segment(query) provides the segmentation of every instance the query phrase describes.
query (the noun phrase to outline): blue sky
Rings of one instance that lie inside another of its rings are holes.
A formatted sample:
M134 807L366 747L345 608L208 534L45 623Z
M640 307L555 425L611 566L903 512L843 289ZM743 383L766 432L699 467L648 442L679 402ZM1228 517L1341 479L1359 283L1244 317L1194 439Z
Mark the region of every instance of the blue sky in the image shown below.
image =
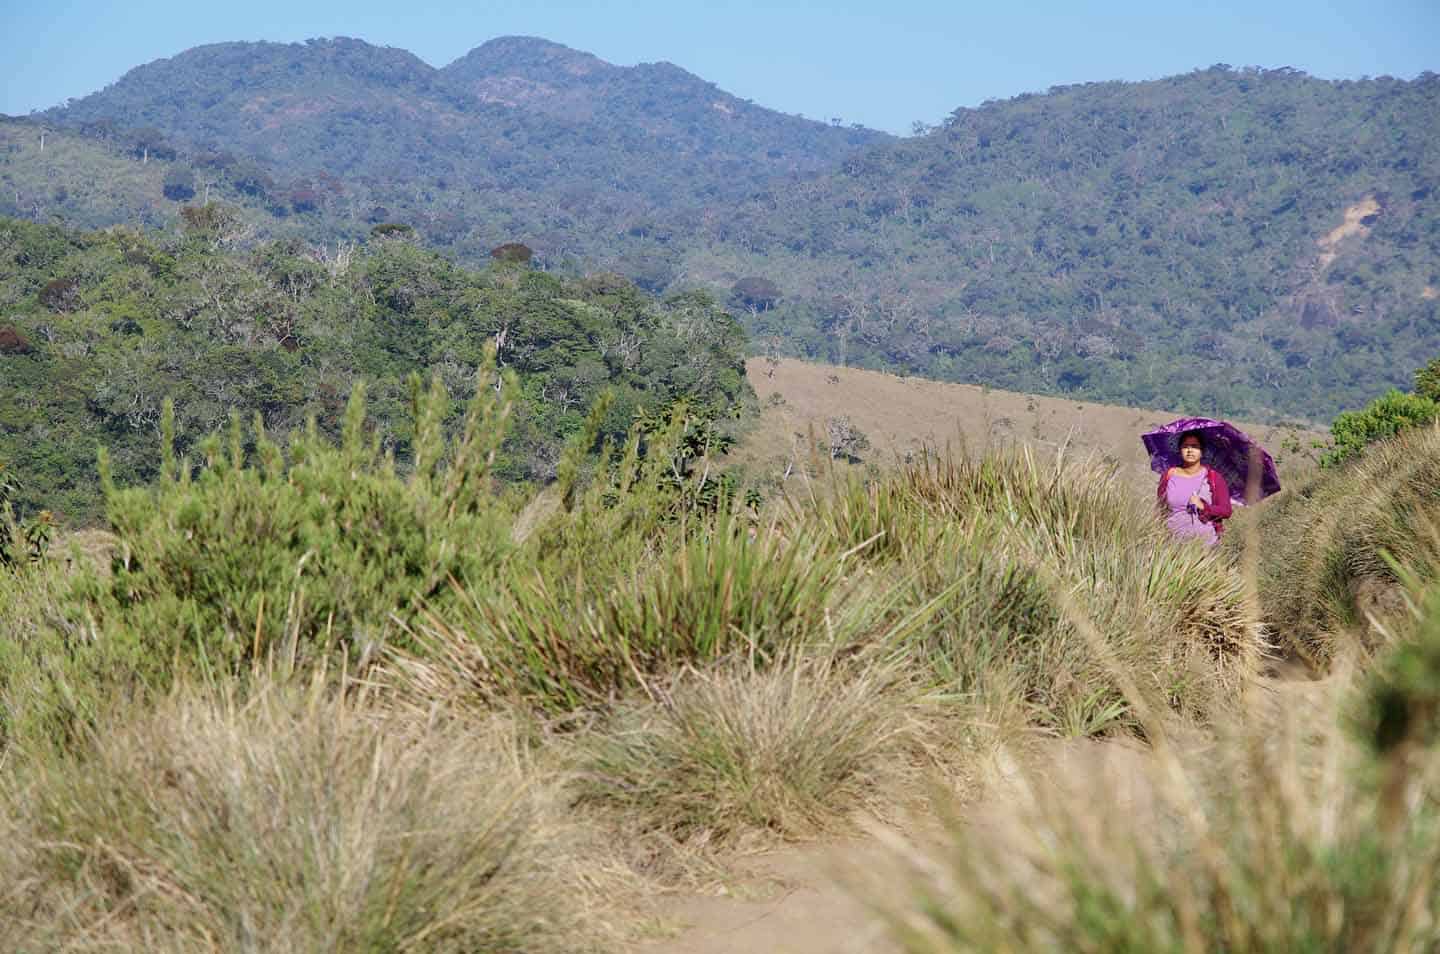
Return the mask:
M933 123L957 107L1078 81L1155 78L1217 63L1297 68L1328 79L1387 74L1408 79L1427 69L1440 71L1440 0L1219 0L1215 2L1015 0L974 4L965 0L844 0L822 4L774 0L720 0L691 4L677 0L477 2L463 8L430 0L335 0L201 4L164 0L135 4L78 0L67 4L0 0L0 34L10 38L0 72L0 113L21 114L100 89L132 67L204 43L231 40L299 41L310 37L345 35L409 50L440 67L488 39L509 34L541 35L623 65L667 59L740 96L781 111L904 132L916 118Z

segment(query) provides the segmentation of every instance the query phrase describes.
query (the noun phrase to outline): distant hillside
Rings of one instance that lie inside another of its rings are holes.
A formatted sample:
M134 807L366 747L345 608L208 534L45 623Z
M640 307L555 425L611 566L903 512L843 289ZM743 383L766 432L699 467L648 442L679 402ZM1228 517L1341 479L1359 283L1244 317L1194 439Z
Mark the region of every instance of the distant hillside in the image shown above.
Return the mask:
M1007 391L786 359L772 361L756 358L747 363L747 377L761 401L762 416L731 457L755 483L798 493L815 461L815 443L823 467L828 459L833 426L863 436L865 447L852 455L836 453L835 466L842 470L856 465L888 466L922 450L973 454L1002 446L1026 446L1046 460L1061 451L1114 473L1138 493L1152 492L1155 481L1138 435L1179 416L1182 411L1134 408ZM1313 470L1317 456L1312 444L1328 435L1307 428L1246 424L1240 425L1276 457L1283 481Z
M775 112L734 96L671 63L650 63L628 68L612 65L590 54L533 37L504 37L486 43L439 71L443 82L480 99L573 122L596 123L608 129L637 128L656 140L675 160L692 155L727 164L742 180L760 169L766 174L828 171L857 148L889 140L889 136L856 126L844 129ZM718 186L739 186L739 182L722 183Z
M768 194L735 210L722 241L695 244L686 271L721 285L739 275L768 276L778 288L780 303L757 308L750 329L792 353L1032 391L1059 392L1144 406L1181 405L1261 416L1325 418L1391 386L1405 386L1413 370L1440 349L1440 77L1331 83L1288 72L1214 69L1155 82L1090 84L959 111L932 134L870 151L830 177Z
M906 140L784 116L741 101L668 63L626 68L535 38L492 40L439 71L404 52L347 40L206 46L132 71L110 88L39 119L105 142L132 161L165 161L250 211L257 235L296 234L314 242L364 238L372 226L395 220L414 227L423 242L474 263L503 241L524 241L546 267L572 272L617 271L654 293L704 285L735 308L762 350L1008 388L1144 406L1176 406L1269 420L1322 420L1399 385L1440 346L1440 77L1329 82L1287 70L1213 68L1154 82L1085 84L958 111L930 134ZM14 174L46 196L49 159L32 150L11 156ZM13 214L44 218L41 205L14 203ZM98 224L106 217L88 198L83 222ZM115 214L137 204L113 194Z
M857 149L890 138L871 130L838 128L746 104L668 63L623 69L546 41L522 38L493 41L440 71L404 51L341 38L296 44L226 43L200 47L136 68L106 89L45 114L46 120L102 138L149 139L187 155L219 157L219 166L239 169L277 215L324 217L337 232L392 217L425 227L431 240L478 256L506 238L527 238L552 255L587 255L614 232L654 230L655 209L671 212L716 200L734 201L767 187L777 175L830 168Z
M320 222L278 220L263 203L244 191L242 183L203 161L195 162L163 149L147 155L144 147L115 139L99 139L35 119L0 117L0 216L92 229L120 224L145 229L170 229L178 224L182 207L209 199L226 202L247 221L251 238L264 238L278 231L291 231L321 241L334 237ZM312 226L311 230L287 228L291 224Z

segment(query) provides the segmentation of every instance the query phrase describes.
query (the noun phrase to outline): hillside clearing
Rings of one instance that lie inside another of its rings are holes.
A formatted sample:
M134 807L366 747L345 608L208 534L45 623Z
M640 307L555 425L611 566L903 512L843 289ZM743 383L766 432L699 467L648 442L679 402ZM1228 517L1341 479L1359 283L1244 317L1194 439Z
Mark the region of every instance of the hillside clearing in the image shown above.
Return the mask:
M1369 196L1345 209L1343 223L1317 240L1316 244L1320 249L1319 266L1322 271L1333 263L1339 253L1337 247L1341 241L1353 236L1363 237L1369 234L1373 217L1382 210L1374 196Z

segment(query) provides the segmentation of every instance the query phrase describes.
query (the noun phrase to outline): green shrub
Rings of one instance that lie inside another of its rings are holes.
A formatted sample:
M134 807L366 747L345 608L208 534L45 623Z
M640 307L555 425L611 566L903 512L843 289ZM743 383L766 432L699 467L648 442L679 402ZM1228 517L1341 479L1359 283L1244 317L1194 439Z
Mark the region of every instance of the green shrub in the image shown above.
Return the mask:
M106 478L107 506L116 536L109 568L81 559L72 574L55 564L0 578L5 611L0 617L0 638L0 741L73 744L118 700L163 689L186 671L244 675L254 661L273 660L293 669L341 651L362 668L425 608L446 605L456 582L494 578L510 546L508 502L497 495L489 472L504 431L509 398L489 387L478 388L459 433L448 442L440 430L447 398L438 382L427 389L413 382L414 464L405 478L365 432L364 390L355 387L339 447L328 442L312 428L285 451L268 439L258 421L248 451L239 422L233 422L227 447L214 437L204 447L205 459L195 471L170 450L174 411L165 406L161 477L152 487L121 490Z
M1416 371L1414 378L1414 390L1417 395L1440 403L1440 358L1435 358L1421 368Z
M1322 457L1322 466L1333 467L1355 457L1369 444L1395 435L1405 429L1428 423L1440 416L1440 405L1435 398L1392 390L1359 411L1346 411L1337 416L1331 427L1333 448Z
M233 420L227 448L214 436L204 446L205 459L195 475L168 450L174 412L166 405L164 458L159 482L153 487L119 490L106 479L107 513L120 542L109 579L87 575L77 589L102 629L121 632L145 645L146 654L165 666L177 661L230 670L276 651L303 657L339 644L365 660L429 600L444 599L452 580L480 579L493 573L508 546L507 527L488 472L502 437L509 404L490 387L478 387L460 435L448 444L440 431L448 399L437 379L428 391L412 378L415 459L411 473L404 479L365 431L364 388L357 383L347 409L341 445L333 446L312 427L285 451L267 438L257 418L249 454L238 420Z

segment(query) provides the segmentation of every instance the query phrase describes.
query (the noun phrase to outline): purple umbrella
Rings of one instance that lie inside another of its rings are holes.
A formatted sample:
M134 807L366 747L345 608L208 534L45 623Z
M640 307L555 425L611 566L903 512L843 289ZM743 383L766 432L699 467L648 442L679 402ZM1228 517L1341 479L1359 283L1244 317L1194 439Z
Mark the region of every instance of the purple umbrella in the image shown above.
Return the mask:
M1248 503L1253 503L1279 491L1281 487L1275 464L1269 453L1242 431L1227 422L1203 418L1182 418L1142 435L1142 441L1151 458L1151 470L1161 475L1171 467L1181 466L1179 443L1181 435L1190 431L1199 431L1204 442L1203 464L1219 472L1224 478L1233 498ZM1254 490L1247 494L1246 489L1251 483L1252 466L1255 480Z

